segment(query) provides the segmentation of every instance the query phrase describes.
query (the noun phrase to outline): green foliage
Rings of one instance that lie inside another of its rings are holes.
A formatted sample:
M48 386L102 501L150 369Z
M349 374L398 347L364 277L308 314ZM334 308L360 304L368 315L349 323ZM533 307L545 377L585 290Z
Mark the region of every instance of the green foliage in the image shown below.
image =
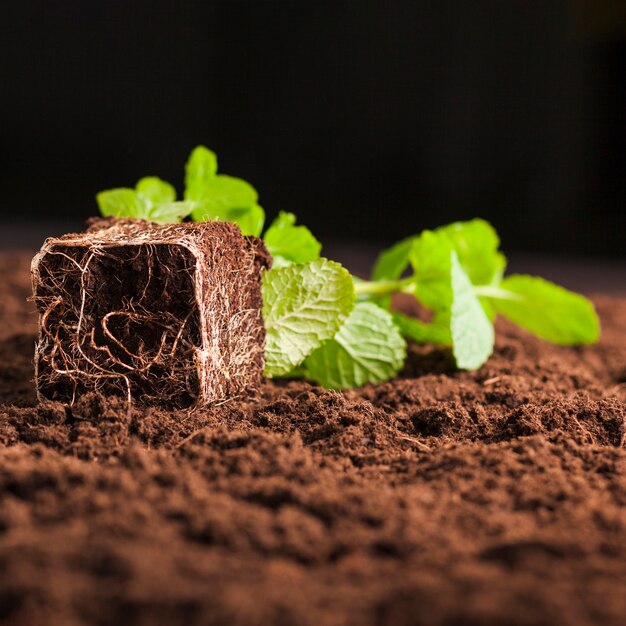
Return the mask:
M544 339L560 345L589 344L598 340L600 332L600 324L592 303L581 295L569 291L553 283L538 277L523 275L512 275L503 279L499 286L501 291L498 297L491 298L496 311L517 325Z
M154 205L147 218L151 221L162 224L180 222L191 213L194 207L194 203L185 201L175 201Z
M409 261L413 271L413 281L412 288L414 296L426 307L435 311L442 309L449 310L452 302L451 262L453 247L446 237L434 231L426 230L418 237L414 241L409 254Z
M97 194L96 200L102 215L106 217L127 218L141 219L161 223L179 222L190 214L193 209L193 203L185 202L177 202L173 200L156 201L152 198L171 198L171 185L153 177L140 179L136 189L120 188L103 191ZM144 192L139 190L143 188Z
M240 227L243 234L260 236L265 218L264 210L258 203L258 194L252 186L242 179L217 173L218 167L216 154L203 146L198 146L192 152L186 165L185 189L184 198L196 204L191 216L194 221L203 221L215 219L237 223Z
M208 211L202 204L194 203L196 207L192 213L191 216L194 221L207 221L213 219L217 219L223 221L233 222L239 226L243 235L249 235L260 236L265 219L265 215L264 211L260 205L255 204L245 208L234 208Z
M100 192L95 197L101 213L105 217L112 217L121 218L126 217L140 219L145 219L149 212L151 203L147 197L129 188L117 188Z
M450 310L450 329L452 340L453 352L457 366L461 369L473 370L479 368L489 357L492 353L494 344L494 331L492 323L487 316L480 302L468 275L462 266L455 251L452 251L450 269L452 300Z
M473 285L488 285L496 283L502 278L506 264L506 257L498 250L500 241L495 229L487 222L481 219L475 219L465 222L457 222L436 229L435 232L448 240Z
M244 234L260 235L264 220L264 211L257 203L258 195L252 186L240 179L224 175L217 175L203 187L200 193L194 194L185 193L186 198L195 201L196 207L192 213L193 221L206 221L212 219L219 219L223 221L232 221L241 226ZM255 232L244 232L250 228L251 223ZM252 219L248 218L250 213L256 216Z
M264 273L262 283L263 305L263 316L267 332L265 353L266 361L266 374L270 376L286 375L300 364L325 341L333 337L354 306L355 294L351 276L340 264L324 259L319 259L306 264L294 264Z
M139 180L136 186L136 191L144 195L155 205L162 204L168 204L173 203L176 199L176 192L173 186L157 177L153 176L149 176Z
M251 185L241 179L225 175L216 175L193 193L186 189L185 198L196 202L201 205L202 210L215 215L230 209L241 209L253 206L257 201L258 195Z
M582 296L538 278L523 276L503 277L507 259L499 250L499 239L493 227L483 220L475 219L467 222L458 222L407 238L381 254L376 263L371 283L357 284L357 292L375 294L380 304L389 305L389 294L396 292L412 293L422 305L433 312L432 322L426 323L395 312L394 321L406 338L417 342L432 342L451 346L458 368L475 370L486 361L492 352L494 339L493 318L498 313L540 337L557 343L569 345L594 342L599 337L599 323L592 303ZM399 279L410 266L412 273L408 278Z
M408 266L415 245L422 246L421 239L436 237L440 247L448 246L456 251L460 261L468 274L473 284L480 285L492 284L495 278L501 278L506 266L506 258L498 249L500 241L495 229L486 221L479 218L464 222L457 222L437 228L433 231L424 231L419 235L409 236L381 253L376 261L372 275L372 280L394 279L399 278Z
M418 237L412 236L402 240L380 254L376 261L372 271L372 281L382 281L399 279L407 268L413 244ZM391 303L391 298L388 294L374 298L377 303L385 308L389 308Z
M385 280L392 280L400 278L406 268L407 268L413 244L417 238L416 236L411 236L399 242L380 254L374 266L372 273L372 280L376 281Z
M405 342L390 313L371 302L359 302L355 307L333 338L325 342L304 361L304 372L307 377L327 388L338 389L360 386L368 382L380 382L393 377L402 368L406 355Z
M492 354L494 342L493 321L497 313L542 338L563 345L588 344L597 340L601 329L592 303L584 297L537 277L518 275L504 277L506 258L499 249L500 240L492 225L481 219L453 223L407 237L379 255L369 282L351 276L340 264L320 258L321 244L305 226L296 224L296 215L281 211L264 233L264 241L275 262L273 268L262 275L263 312L266 328L266 375L271 376L304 375L327 387L338 389L389 379L401 369L405 356L405 339L449 346L459 369L478 369ZM177 201L174 186L154 176L142 178L134 188L118 188L100 192L96 197L102 215L150 220L159 223L179 222L189 216L196 221L217 219L237 223L244 235L261 235L266 217L255 189L242 179L218 173L217 155L202 145L193 149L185 168L184 201ZM428 323L391 310L393 294L408 294L432 314Z
M159 223L178 223L189 216L196 221L203 221L215 219L237 223L244 235L260 235L265 221L265 212L258 202L258 194L250 184L241 179L217 173L217 156L205 146L198 146L192 152L185 167L185 182L184 201L176 202L176 190L172 185L154 176L144 177L137 184L135 189L121 188L100 192L96 197L102 215L123 218L143 219Z
M218 165L216 154L204 146L200 145L193 149L189 157L185 167L185 199L195 199L201 197L206 186L217 174Z
M433 321L429 323L423 322L413 317L397 312L393 312L393 318L402 335L407 339L416 343L433 343L448 346L452 346L452 339L450 329L449 315L443 314L435 317Z
M264 240L267 247L274 260L274 266L278 267L294 263L306 263L319 258L322 246L306 226L296 225L296 216L292 213L281 211L278 216L269 227L265 233Z

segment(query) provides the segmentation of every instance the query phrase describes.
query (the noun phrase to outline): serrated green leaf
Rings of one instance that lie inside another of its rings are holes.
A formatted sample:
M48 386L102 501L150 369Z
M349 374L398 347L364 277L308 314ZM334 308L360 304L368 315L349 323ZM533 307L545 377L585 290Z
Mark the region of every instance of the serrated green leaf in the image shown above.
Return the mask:
M148 215L151 208L151 203L148 198L132 189L126 188L114 188L116 189L106 190L101 192L96 195L96 200L101 213L105 217L128 218L141 219L149 219Z
M173 203L176 199L176 192L173 186L167 182L155 176L142 177L135 186L136 191L144 195L154 204Z
M260 236L265 218L264 210L257 202L258 194L250 184L241 179L225 175L217 175L217 156L205 146L199 146L192 151L186 167L185 199L196 203L190 215L194 221L205 221L215 219L233 222L239 225L244 235Z
M198 187L188 199L196 201L199 206L193 214L194 221L202 221L213 218L220 218L224 211L231 209L247 209L257 203L258 195L254 188L248 183L242 179L225 175L217 175L205 182L202 187Z
M195 148L191 153L186 165L185 186L185 191L184 196L186 200L197 200L202 199L205 188L211 179L215 178L217 171L217 159L216 154L204 146L200 145Z
M390 313L372 303L362 302L356 305L335 336L313 352L305 361L304 366L307 377L327 388L340 389L360 386L368 382L381 382L394 376L402 367L406 354L406 345Z
M450 329L453 345L453 352L457 367L461 369L472 370L480 368L493 352L494 340L494 332L493 325L487 316L475 292L470 279L458 260L457 253L451 252L450 281L452 292L452 302L450 312Z
M504 297L490 299L497 312L516 324L542 338L557 344L564 345L589 344L598 340L600 333L600 324L593 305L587 298L541 278L527 275L510 275L499 284Z
M506 257L498 251L500 240L494 228L486 221L482 219L474 219L466 222L457 222L437 228L434 232L447 238L457 254L460 263L474 285L482 285L497 284L502 277L506 266Z
M262 283L263 305L263 316L267 332L265 353L266 363L265 374L274 377L287 374L302 363L322 342L333 337L354 306L355 294L351 275L339 264L323 258L303 265L293 265L264 272Z
M260 236L262 231L265 220L265 211L259 204L254 204L249 207L229 209L223 211L223 216L219 219L236 223L240 228L243 235L249 235Z
M414 271L414 296L426 307L434 311L442 309L449 309L452 298L452 288L450 278L452 245L447 237L434 231L425 230L413 241L409 255L409 259Z
M244 208L223 209L219 211L213 211L211 216L208 212L203 212L198 205L203 203L193 202L195 208L191 212L192 218L196 221L207 221L214 219L236 223L240 228L243 235L249 235L260 236L265 219L265 213L262 207L257 204ZM203 219L198 219L201 213Z
M452 345L452 339L450 331L449 314L447 313L429 323L422 322L422 321L398 312L392 313L395 322L403 336L409 340L418 343L433 343L441 345Z
M380 254L375 263L372 273L372 280L394 280L400 277L409 264L409 257L413 243L419 236L411 236L397 243Z
M274 268L294 263L306 263L318 259L322 248L321 244L313 235L307 227L300 225L296 225L296 216L292 213L281 211L278 216L268 228L264 236L264 240L268 250L274 259Z
M159 204L150 208L148 219L154 222L162 224L169 223L177 223L181 221L191 213L195 206L195 203L190 201L180 201L176 202L172 202Z

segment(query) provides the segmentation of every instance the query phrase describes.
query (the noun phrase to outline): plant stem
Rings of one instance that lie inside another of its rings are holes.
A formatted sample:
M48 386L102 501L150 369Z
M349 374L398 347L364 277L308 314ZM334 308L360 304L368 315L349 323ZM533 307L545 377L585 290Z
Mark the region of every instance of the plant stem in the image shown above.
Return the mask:
M413 276L404 279L392 280L368 281L355 281L355 290L358 295L369 295L382 296L391 295L395 293L409 291L415 280Z
M523 298L519 295L513 292L498 287L486 285L480 285L478 286L474 286L474 291L476 295L503 300L522 300Z
M410 276L406 278L395 280L365 281L355 281L355 290L357 295L363 295L386 296L396 293L412 293L415 282L415 276ZM479 285L474 287L474 291L476 295L496 299L518 301L524 299L516 293L502 288L488 285Z

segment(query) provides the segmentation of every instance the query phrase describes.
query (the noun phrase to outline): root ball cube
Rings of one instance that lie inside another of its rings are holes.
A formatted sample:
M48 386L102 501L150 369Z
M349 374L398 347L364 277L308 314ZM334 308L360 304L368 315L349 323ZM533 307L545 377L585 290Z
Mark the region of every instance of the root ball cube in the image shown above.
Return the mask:
M39 333L35 355L35 378L39 397L72 404L84 392L94 391L127 397L130 402L176 408L199 406L246 394L258 388L264 365L263 353L265 334L261 313L261 268L269 266L269 257L260 239L242 236L237 226L223 222L187 223L163 226L135 220L98 219L86 232L48 239L32 262L33 297L39 312Z

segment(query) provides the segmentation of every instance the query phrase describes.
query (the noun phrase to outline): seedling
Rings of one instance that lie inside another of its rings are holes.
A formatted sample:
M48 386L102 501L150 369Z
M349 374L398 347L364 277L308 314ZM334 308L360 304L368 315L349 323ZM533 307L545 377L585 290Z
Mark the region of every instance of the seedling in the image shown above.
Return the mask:
M503 276L507 260L499 250L499 239L494 229L485 221L476 219L452 224L405 239L381 254L376 262L370 282L348 277L346 270L328 260L312 260L305 264L266 272L263 278L264 317L267 330L266 373L272 376L302 375L330 388L340 389L388 379L397 374L405 362L405 339L420 343L434 343L451 347L457 368L471 370L481 367L492 353L494 345L493 319L499 314L543 339L562 345L595 343L599 336L599 322L592 303L584 297L538 277L523 275ZM409 294L432 312L432 321L427 323L391 310L391 296L397 293ZM323 335L317 327L323 318L327 333ZM334 283L321 273L323 269L337 278ZM319 290L322 283L332 296ZM310 278L312 268L319 284Z
M406 356L406 340L450 346L457 368L471 370L481 367L492 353L494 345L494 319L499 314L545 340L564 345L589 344L599 339L599 322L591 301L544 279L525 275L505 275L506 259L499 249L499 237L491 225L480 219L455 223L406 238L379 255L370 280L359 280L337 263L321 257L321 243L289 213L280 213L264 233L265 245L274 258L273 269L264 270L262 278L263 317L266 332L264 373L270 377L306 377L328 388L341 389L389 379L402 369ZM193 151L186 166L184 200L176 201L174 187L155 177L141 179L134 189L118 189L100 193L97 198L102 215L176 222L190 216L194 221L217 220L235 222L246 235L261 235L265 218L255 190L243 180L218 174L215 154L201 146ZM425 323L391 309L391 297L398 293L409 294L433 313L431 322Z

